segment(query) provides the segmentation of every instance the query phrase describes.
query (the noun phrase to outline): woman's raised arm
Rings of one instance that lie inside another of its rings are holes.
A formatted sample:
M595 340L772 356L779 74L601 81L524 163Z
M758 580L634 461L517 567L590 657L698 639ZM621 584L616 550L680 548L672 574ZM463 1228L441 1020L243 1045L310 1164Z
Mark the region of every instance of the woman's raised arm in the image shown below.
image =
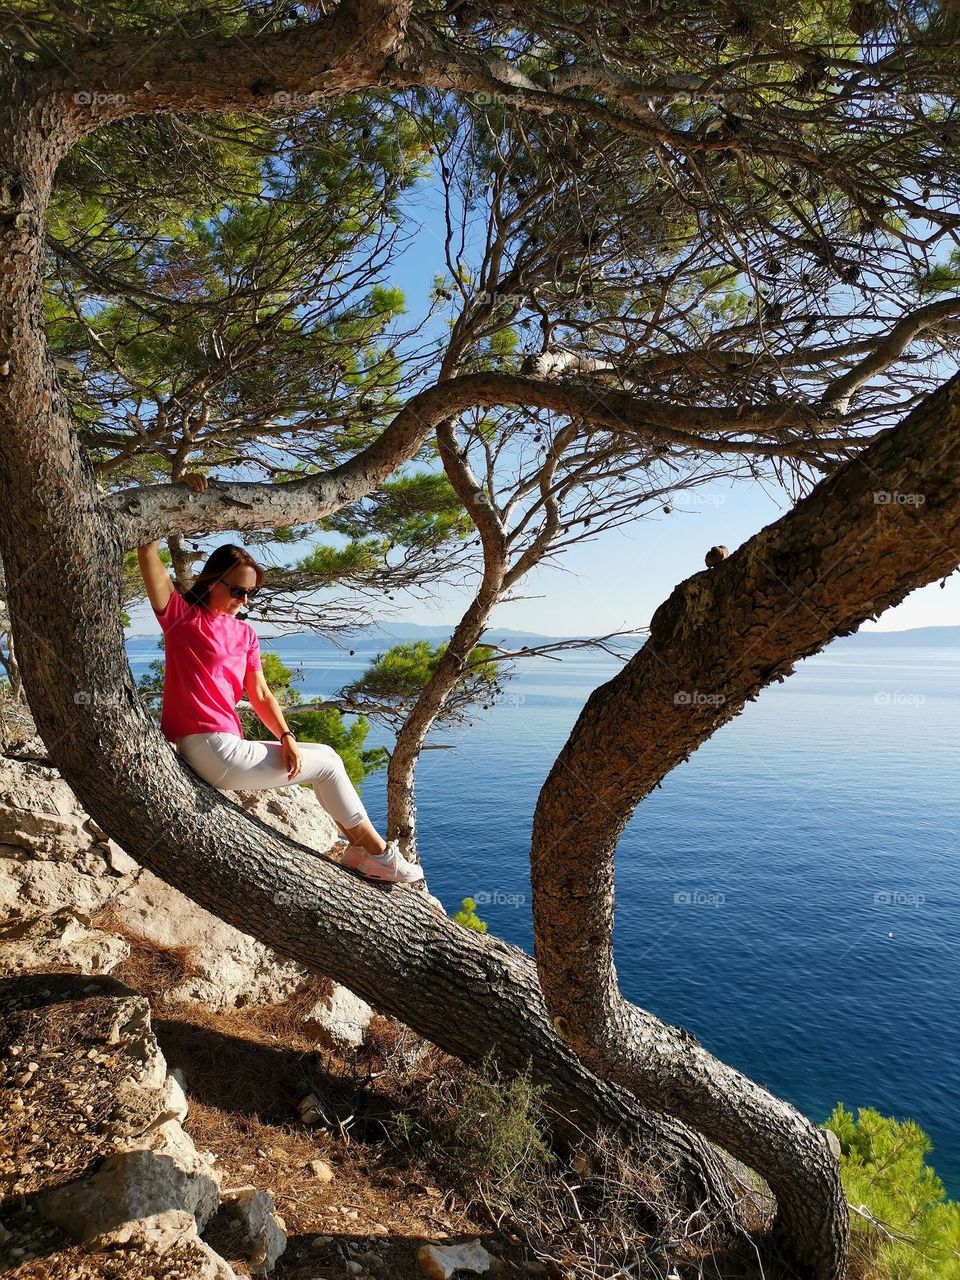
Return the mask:
M155 612L162 613L168 604L174 589L172 580L158 553L159 540L142 545L138 549L138 558L140 570L148 596Z
M138 547L138 559L141 573L149 599L156 613L163 613L175 588L169 574L158 553L159 539ZM198 473L187 473L179 483L185 483L195 492L203 492L207 486L207 478Z

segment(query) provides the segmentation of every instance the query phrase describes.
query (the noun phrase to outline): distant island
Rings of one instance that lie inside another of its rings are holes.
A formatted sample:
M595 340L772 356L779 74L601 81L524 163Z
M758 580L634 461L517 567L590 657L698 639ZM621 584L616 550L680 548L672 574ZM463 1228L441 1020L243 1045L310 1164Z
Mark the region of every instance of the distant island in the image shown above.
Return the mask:
M278 653L311 651L326 652L345 649L382 650L406 641L425 640L436 643L449 639L453 627L441 625L431 626L399 621L378 623L357 630L337 642L310 632L275 634L260 633L260 638ZM932 626L899 631L857 632L841 638L844 645L855 644L859 647L909 646L934 648L960 646L960 626ZM484 636L484 642L516 651L525 647L531 648L564 640L588 638L573 636L554 636L508 629L493 628ZM127 637L127 650L132 653L155 648L159 632ZM641 648L645 641L645 635L626 635L612 642L614 647L627 652Z

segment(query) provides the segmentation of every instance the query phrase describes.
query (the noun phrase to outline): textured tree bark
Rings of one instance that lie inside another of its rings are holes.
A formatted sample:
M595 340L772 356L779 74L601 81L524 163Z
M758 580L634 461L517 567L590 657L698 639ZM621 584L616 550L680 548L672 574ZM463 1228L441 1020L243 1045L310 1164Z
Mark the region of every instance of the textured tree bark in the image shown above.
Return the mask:
M681 583L653 617L649 641L615 678L593 692L542 790L535 815L532 857L536 959L553 1024L596 1071L630 1088L645 1105L679 1115L764 1175L779 1201L779 1230L791 1251L819 1278L842 1273L848 1222L836 1166L819 1131L797 1113L621 997L613 968L613 852L634 806L675 767L771 681L791 674L794 663L903 599L911 589L950 574L960 562L960 374L828 478L781 520L763 530L722 563Z
M415 793L416 767L426 736L456 686L471 652L480 639L499 596L498 574L487 565L482 588L456 627L445 653L396 737L387 772L388 838L398 839L406 856L418 862Z

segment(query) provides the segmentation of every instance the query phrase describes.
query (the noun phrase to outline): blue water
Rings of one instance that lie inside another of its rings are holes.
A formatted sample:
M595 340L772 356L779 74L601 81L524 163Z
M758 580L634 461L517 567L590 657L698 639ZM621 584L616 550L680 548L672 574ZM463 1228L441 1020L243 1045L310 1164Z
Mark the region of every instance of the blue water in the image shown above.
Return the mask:
M771 687L701 748L637 809L617 852L616 966L623 995L667 1021L685 1025L713 1052L821 1122L837 1102L918 1121L935 1144L930 1160L953 1198L960 1198L960 1078L954 1044L960 1020L960 874L957 867L960 818L960 651L911 647L861 648L843 640L799 665L793 678ZM418 774L420 845L431 888L451 913L470 895L491 931L532 953L528 834L539 788L590 690L620 669L615 660L575 652L561 662L529 659L506 688L503 699L469 728L435 730L431 740L456 749L425 751ZM329 695L364 669L370 654L291 657L285 645L284 662L301 670L304 696ZM385 817L383 774L364 783L363 799L378 826ZM366 745L389 744L389 736L373 727ZM152 654L132 664L138 677Z

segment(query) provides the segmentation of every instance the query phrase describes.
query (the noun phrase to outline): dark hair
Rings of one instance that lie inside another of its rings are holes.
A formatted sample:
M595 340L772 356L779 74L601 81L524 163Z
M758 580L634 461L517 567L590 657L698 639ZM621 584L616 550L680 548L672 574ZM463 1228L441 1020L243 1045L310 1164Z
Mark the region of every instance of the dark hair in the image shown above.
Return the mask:
M241 564L253 568L256 574L256 586L261 587L265 576L263 569L244 548L233 544L223 544L215 549L211 554L190 588L182 594L187 603L206 607L210 589L214 583L223 579L235 565Z

